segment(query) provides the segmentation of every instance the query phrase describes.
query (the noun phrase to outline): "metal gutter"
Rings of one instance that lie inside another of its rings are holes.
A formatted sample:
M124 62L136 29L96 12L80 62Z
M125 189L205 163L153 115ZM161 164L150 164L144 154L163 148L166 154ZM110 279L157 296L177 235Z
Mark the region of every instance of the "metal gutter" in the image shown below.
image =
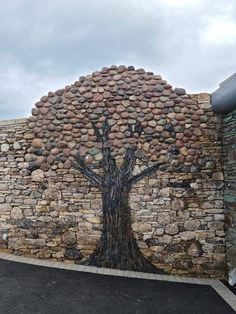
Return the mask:
M234 74L225 80L221 83L220 84L218 89L211 94L211 100L212 106L214 111L220 114L226 114L234 110L236 110L236 73L234 73Z

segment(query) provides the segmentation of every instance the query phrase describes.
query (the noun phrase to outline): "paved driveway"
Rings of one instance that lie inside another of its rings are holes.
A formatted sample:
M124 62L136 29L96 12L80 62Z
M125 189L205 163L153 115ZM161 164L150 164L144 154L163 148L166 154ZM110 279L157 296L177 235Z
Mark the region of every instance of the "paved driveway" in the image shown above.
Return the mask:
M231 314L235 313L210 286L137 279L93 274L36 266L12 262L5 260L0 260L0 313L3 314L40 314L108 314L204 314Z

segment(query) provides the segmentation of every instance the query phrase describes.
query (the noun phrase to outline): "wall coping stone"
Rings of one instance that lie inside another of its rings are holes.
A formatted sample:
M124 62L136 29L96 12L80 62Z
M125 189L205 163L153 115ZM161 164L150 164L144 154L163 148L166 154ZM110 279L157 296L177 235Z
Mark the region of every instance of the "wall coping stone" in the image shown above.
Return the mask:
M0 126L14 125L19 124L23 124L27 122L28 120L28 118L20 118L16 119L2 120L0 120Z

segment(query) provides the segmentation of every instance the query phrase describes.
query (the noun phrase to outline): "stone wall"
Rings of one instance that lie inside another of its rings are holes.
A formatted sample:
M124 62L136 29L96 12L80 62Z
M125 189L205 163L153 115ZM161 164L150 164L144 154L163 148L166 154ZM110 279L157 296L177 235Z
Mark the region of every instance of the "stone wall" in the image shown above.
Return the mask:
M211 109L209 94L189 95L182 89L175 89L158 75L139 69L113 66L80 79L72 85L42 97L32 110L32 116L23 121L0 125L1 158L0 209L0 246L2 250L20 255L80 262L86 259L94 250L101 234L102 214L100 193L87 182L71 165L74 156L78 151L95 171L99 171L99 162L102 156L100 143L96 143L91 122L101 127L105 117L109 116L111 131L109 144L113 147L117 163L120 164L126 149L136 142L139 148L135 174L156 162L164 163L159 172L138 183L131 191L130 200L132 211L133 229L139 246L144 254L153 264L169 273L190 275L223 277L226 270L223 201L223 178L221 166L221 120ZM137 120L141 123L143 130L141 137L131 137L129 126L135 125Z
M236 146L236 111L234 111L224 116L223 121L223 136L224 158L224 165L225 187L224 197L225 211L227 231L226 235L227 245L227 254L228 266L230 274L230 282L235 285L236 281L236 209Z

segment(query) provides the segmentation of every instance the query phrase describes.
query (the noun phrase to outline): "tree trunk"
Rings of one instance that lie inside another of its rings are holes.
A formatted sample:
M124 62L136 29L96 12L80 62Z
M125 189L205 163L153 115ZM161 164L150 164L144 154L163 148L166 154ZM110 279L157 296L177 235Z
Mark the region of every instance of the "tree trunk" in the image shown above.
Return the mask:
M135 165L137 157L136 158L137 144L127 148L121 167L118 168L109 143L109 136L110 128L107 117L102 127L102 134L93 122L92 123L97 141L102 143L102 152L103 156L100 164L103 171L103 175L98 174L89 166L85 163L84 159L77 154L73 163L74 167L83 174L85 178L102 193L103 209L103 229L102 234L96 249L85 263L88 265L137 271L164 273L162 270L158 269L145 258L140 251L133 234L131 223L131 211L129 205L129 192L134 184L145 177L150 175L158 170L161 164L156 164L147 168L136 175L132 175ZM132 137L134 132L141 137L142 129L141 124L137 121L134 128L129 126Z
M110 190L106 189L102 194L103 206L103 229L102 234L96 249L89 258L86 264L101 267L115 268L120 269L127 270L153 272L161 272L142 255L133 234L131 223L131 211L128 202L129 189L126 187L120 187L115 185Z

